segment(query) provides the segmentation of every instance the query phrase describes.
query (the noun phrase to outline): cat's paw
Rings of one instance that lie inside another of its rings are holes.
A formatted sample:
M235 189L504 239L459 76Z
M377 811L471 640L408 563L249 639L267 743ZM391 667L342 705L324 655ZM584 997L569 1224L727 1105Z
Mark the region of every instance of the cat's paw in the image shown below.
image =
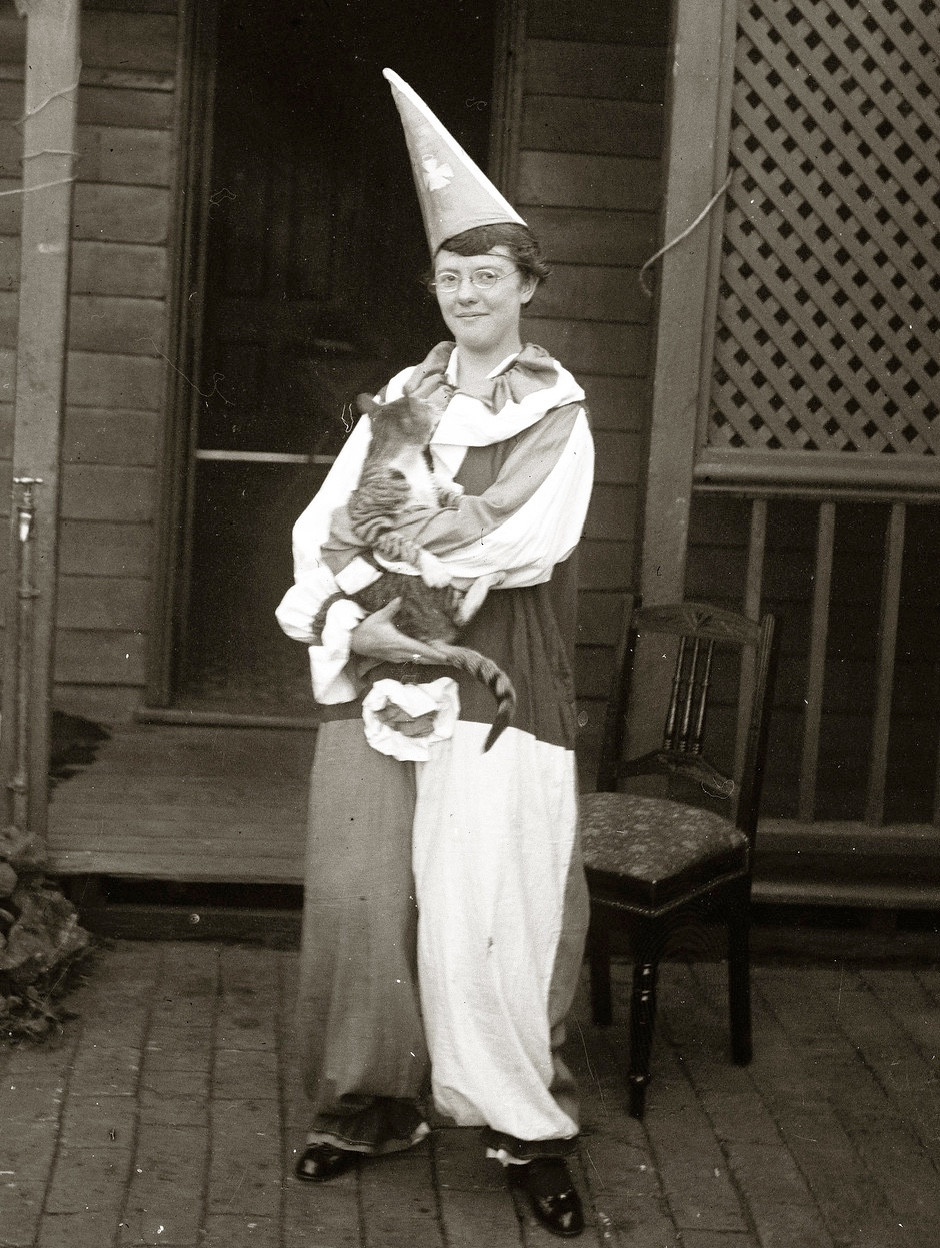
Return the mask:
M480 609L490 590L501 584L505 579L505 573L494 573L482 576L473 581L465 592L463 599L455 614L455 623L459 626L466 624Z
M441 588L450 585L452 580L452 574L442 562L435 556L426 551L420 551L418 567L423 581L429 588Z
M439 506L445 509L456 509L463 496L463 489L459 485L452 488L446 488L439 490L438 497Z

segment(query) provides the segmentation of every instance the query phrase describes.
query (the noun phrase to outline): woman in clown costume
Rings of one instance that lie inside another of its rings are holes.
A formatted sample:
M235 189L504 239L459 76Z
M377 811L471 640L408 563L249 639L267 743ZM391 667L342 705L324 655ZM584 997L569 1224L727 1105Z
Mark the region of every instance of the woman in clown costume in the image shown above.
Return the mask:
M559 1053L582 959L588 901L577 840L574 695L571 674L576 586L575 558L592 487L593 453L582 389L556 359L520 338L520 315L548 270L524 222L408 86L386 70L405 131L433 262L432 286L451 339L390 380L379 401L417 392L445 408L429 447L435 479L463 491L454 509L414 508L404 531L439 558L459 585L490 574L499 581L459 639L495 659L512 678L518 699L513 722L489 752L482 752L494 706L485 688L439 664L433 648L406 637L394 626L394 604L368 617L350 598L370 569L356 559L335 577L321 553L359 475L371 435L367 416L353 430L320 491L294 526L295 581L277 610L283 631L309 646L313 684L322 719L313 767L298 1005L298 1040L311 1116L297 1176L316 1183L341 1174L360 1156L410 1148L428 1133L420 1106L429 1077L435 1108L460 1125L482 1127L484 1146L527 1195L537 1219L559 1236L580 1234L584 1216L564 1158L574 1151L578 1134L577 1091ZM410 714L422 735L394 730Z

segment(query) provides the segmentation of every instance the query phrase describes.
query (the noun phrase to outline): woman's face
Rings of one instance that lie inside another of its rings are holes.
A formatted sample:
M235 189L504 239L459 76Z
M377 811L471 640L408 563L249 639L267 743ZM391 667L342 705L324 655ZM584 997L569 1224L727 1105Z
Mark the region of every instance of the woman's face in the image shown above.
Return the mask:
M503 349L507 355L520 348L519 323L522 308L531 298L536 286L535 279L519 271L507 247L498 245L485 254L468 257L444 250L439 251L434 261L434 279L436 283L450 274L458 281L452 292L435 285L435 292L443 318L457 345L477 353L488 353ZM485 278L486 274L496 275L497 281L484 289L469 280L474 273Z

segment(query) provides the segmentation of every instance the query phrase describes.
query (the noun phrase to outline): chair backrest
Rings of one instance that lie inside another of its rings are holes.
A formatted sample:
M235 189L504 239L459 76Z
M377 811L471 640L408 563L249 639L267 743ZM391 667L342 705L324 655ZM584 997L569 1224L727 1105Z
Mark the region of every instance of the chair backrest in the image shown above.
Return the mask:
M616 790L628 777L656 774L697 784L709 798L723 802L736 823L754 839L765 761L776 653L774 616L766 614L757 622L737 612L696 601L637 609L631 601L627 607L615 657L614 683L608 706L598 771L598 790ZM657 635L673 638L675 662L664 713L661 745L639 757L623 758L635 660L640 636ZM724 647L740 652L742 657L738 693L738 722L744 738L734 751L734 766L721 772L705 753L706 726L715 683L715 651Z

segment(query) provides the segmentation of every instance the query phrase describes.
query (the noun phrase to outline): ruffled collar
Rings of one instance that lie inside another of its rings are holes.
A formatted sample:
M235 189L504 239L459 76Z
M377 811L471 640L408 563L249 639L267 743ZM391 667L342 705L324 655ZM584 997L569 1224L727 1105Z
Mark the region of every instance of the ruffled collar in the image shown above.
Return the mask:
M498 412L510 402L517 403L530 394L554 386L558 376L559 365L548 352L534 344L526 343L519 353L508 357L488 376L489 389L483 393L471 396L488 407L491 412ZM454 343L446 341L437 345L412 373L407 386L408 391L418 388L423 381L437 375L458 394L463 393L452 384L456 360Z
M504 440L530 427L551 409L584 399L584 392L570 373L542 347L528 343L516 355L508 357L488 378L489 390L483 395L470 395L454 388L452 365L455 343L446 341L437 345L421 364L398 375L389 385L385 398L392 399L419 389L427 396L439 388L447 393L450 400L432 439L432 447L440 451L445 461L453 458L444 452L447 447L485 446Z

